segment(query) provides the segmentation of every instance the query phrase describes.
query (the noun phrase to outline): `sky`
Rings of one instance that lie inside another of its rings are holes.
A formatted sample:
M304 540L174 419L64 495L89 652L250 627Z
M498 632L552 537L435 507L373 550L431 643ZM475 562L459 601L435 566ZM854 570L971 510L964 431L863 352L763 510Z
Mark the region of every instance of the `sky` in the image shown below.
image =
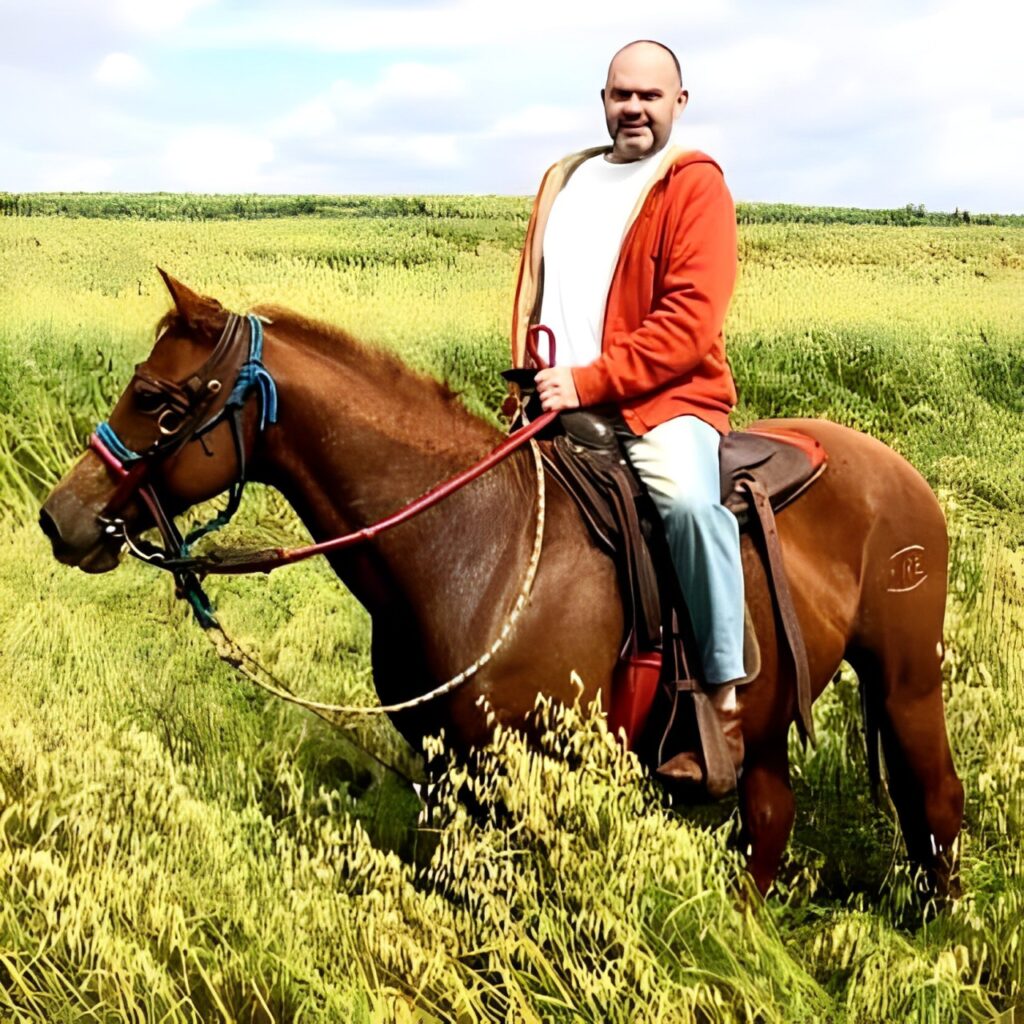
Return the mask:
M619 46L638 37L660 40L678 53L690 99L674 141L708 152L721 164L736 200L877 207L923 204L929 209L1024 213L1024 4L1019 0L837 0L620 0L487 2L476 0L163 0L0 0L0 191L189 191L193 192L533 194L546 166L568 152L608 141L599 95L610 57Z

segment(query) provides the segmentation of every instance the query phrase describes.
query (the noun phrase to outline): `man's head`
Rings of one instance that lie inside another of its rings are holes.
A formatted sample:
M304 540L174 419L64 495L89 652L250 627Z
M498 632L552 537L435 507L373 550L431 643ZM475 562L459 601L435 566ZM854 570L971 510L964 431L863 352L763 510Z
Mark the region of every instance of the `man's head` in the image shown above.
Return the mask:
M673 123L685 107L689 93L683 89L678 61L672 51L660 43L648 40L641 40L626 45L615 54L609 66L606 86L601 92L608 130L614 144L609 159L615 162L628 162L644 158L661 150L668 141Z

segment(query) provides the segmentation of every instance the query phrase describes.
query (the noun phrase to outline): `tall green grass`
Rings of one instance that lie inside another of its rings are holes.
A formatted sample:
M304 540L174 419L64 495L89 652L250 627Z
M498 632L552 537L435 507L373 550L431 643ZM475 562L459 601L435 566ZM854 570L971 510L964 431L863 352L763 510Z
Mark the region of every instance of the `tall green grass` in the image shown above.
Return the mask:
M504 732L474 766L452 768L423 819L416 794L366 761L345 737L299 711L264 700L218 661L163 580L134 562L100 578L59 567L34 523L39 499L66 468L150 345L152 326L167 304L154 262L238 309L270 299L342 324L449 380L474 410L494 417L515 256L503 206L469 201L470 218L403 210L354 213L346 219L205 223L0 218L0 978L0 1016L33 1021L377 1020L728 1021L977 1021L1024 1006L1022 791L1024 756L1024 578L1020 350L1024 232L1014 229L755 225L741 229L742 277L728 325L731 357L743 395L738 421L769 415L826 415L873 432L910 457L939 492L952 525L951 592L944 668L950 736L968 797L961 851L964 897L947 906L929 906L908 869L890 812L870 803L855 682L847 671L816 706L819 747L793 751L798 824L775 891L765 905L744 889L733 804L673 810L596 720L547 708L553 726L539 751ZM326 699L372 701L366 616L323 565L304 564L266 578L222 580L212 586L222 618L249 649L303 692ZM234 530L243 541L302 537L302 528L274 494L255 488ZM387 723L367 720L354 737L401 766L413 757ZM476 814L455 797L468 788Z

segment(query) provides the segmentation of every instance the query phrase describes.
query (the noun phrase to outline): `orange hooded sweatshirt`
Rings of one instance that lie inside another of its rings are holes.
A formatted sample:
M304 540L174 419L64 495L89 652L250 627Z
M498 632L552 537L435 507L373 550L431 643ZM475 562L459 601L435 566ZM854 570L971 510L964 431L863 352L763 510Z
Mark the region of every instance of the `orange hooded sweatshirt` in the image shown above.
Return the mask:
M670 147L660 161L629 218L606 302L601 355L589 365L572 369L581 405L615 404L633 432L640 435L668 419L689 414L700 418L724 434L729 431L728 415L736 402L736 391L726 357L722 328L737 273L736 223L734 205L719 166L706 154ZM552 166L543 179L531 213L520 264L512 331L513 365L524 366L526 332L539 315L543 283L543 236L549 213L559 191L582 161L611 151L609 145L573 154Z

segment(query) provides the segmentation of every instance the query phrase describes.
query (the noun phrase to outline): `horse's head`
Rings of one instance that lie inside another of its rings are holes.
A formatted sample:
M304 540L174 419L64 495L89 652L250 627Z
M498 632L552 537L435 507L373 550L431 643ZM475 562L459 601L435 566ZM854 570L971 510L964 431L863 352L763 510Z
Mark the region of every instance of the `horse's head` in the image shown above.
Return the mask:
M175 306L159 323L155 345L118 400L106 424L99 426L87 451L55 487L40 510L40 525L51 541L55 558L93 573L115 569L124 540L197 503L224 491L238 478L240 456L248 444L242 419L244 399L232 391L248 355L246 321L227 312L216 299L201 297L161 270Z

